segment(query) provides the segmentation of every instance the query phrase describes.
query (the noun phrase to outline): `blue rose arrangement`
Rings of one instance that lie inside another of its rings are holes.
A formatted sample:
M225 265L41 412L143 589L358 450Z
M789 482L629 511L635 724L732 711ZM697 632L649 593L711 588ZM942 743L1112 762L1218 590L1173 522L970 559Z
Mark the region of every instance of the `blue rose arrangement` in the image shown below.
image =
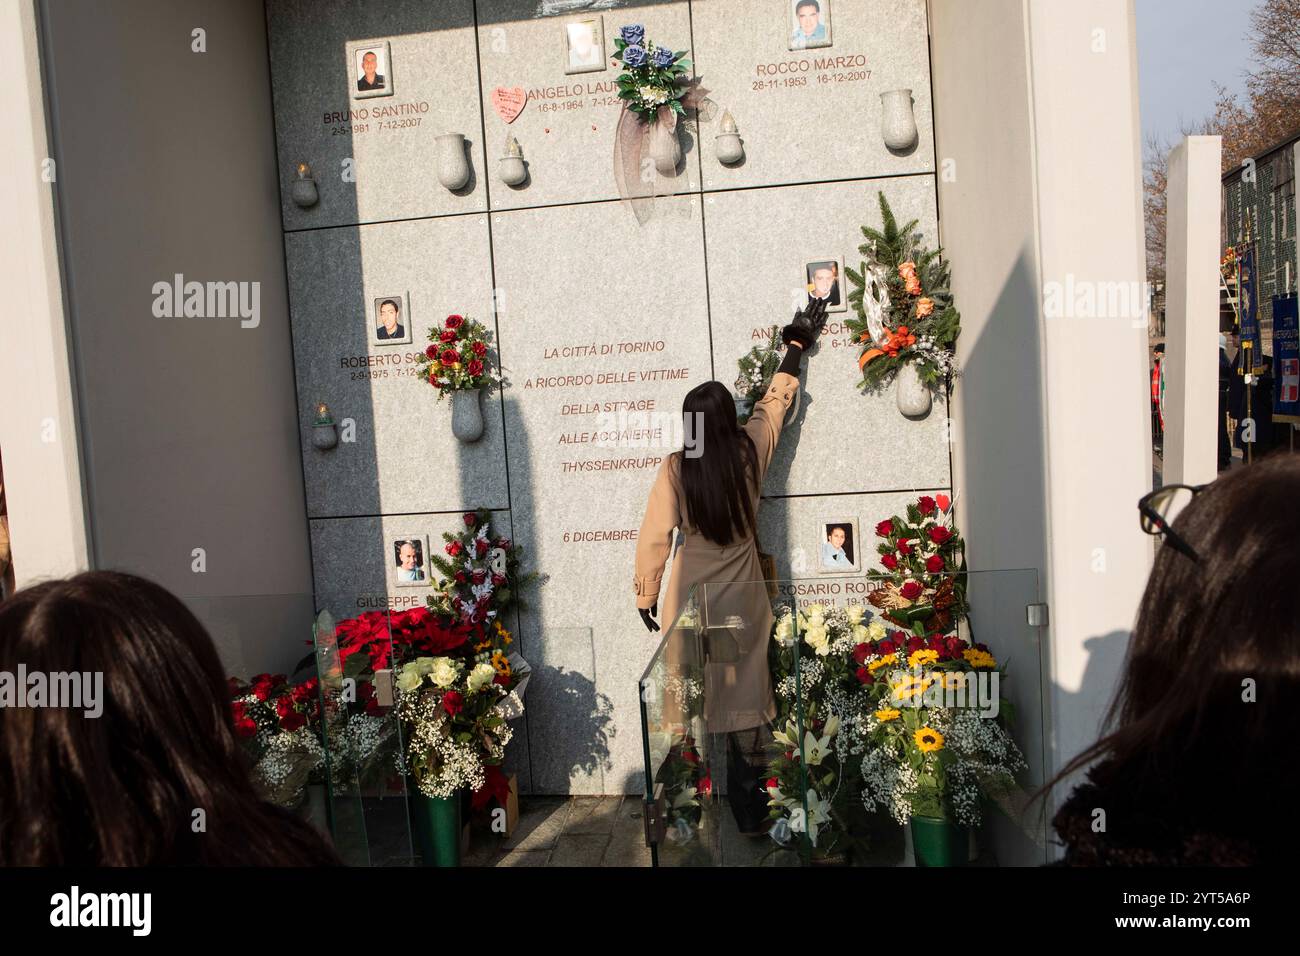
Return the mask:
M686 77L690 63L684 51L674 52L664 47L657 46L646 37L644 27L638 23L622 27L615 41L616 52L615 58L621 61L626 70L616 80L620 98L627 102L627 108L649 122L655 122L660 108L666 106L678 115L685 116L682 100L687 92Z

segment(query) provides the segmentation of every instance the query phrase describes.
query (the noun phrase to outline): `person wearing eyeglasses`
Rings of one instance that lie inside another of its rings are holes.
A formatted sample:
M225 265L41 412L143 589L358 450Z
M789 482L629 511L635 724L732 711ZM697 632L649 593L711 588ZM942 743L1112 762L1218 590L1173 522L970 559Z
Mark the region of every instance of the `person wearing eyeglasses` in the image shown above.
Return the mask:
M1124 669L1100 739L1072 761L1045 790L1087 767L1086 778L1057 811L1053 824L1065 849L1062 864L1084 866L1200 865L1207 866L1293 863L1300 848L1300 830L1289 824L1300 796L1300 761L1295 760L1300 730L1300 598L1295 560L1300 540L1300 456L1281 453L1227 473L1208 486L1168 485L1144 497L1138 505L1142 529L1162 539L1140 606Z

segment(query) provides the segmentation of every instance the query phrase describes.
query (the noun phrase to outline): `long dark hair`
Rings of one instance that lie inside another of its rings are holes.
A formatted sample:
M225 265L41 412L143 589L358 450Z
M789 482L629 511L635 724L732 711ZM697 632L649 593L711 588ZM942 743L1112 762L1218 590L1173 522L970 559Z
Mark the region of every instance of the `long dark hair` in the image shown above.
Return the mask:
M1290 805L1299 795L1300 777L1291 758L1300 729L1300 590L1295 579L1296 542L1300 540L1300 455L1280 454L1222 476L1193 499L1175 519L1171 527L1199 554L1196 561L1170 547L1159 546L1141 603L1120 683L1107 715L1102 738L1066 765L1049 787L1091 763L1090 777L1097 786L1121 785L1141 794L1171 788L1181 795L1162 812L1194 813L1202 805L1211 824L1251 825L1238 819L1259 811L1264 799ZM1231 793L1248 794L1265 780L1270 782L1252 797L1251 811L1225 800Z
M726 388L715 380L694 387L683 400L684 429L690 441L681 458L681 481L689 523L711 542L724 547L756 529L751 483L757 481L757 451L746 433L738 426L734 402Z
M0 669L16 675L20 663L28 673L103 673L102 712L97 718L70 707L9 708L0 709L0 865L113 865L188 864L309 865L339 863L326 838L291 814L261 800L254 789L231 726L226 679L212 641L198 620L178 599L156 584L129 574L100 571L28 587L0 605ZM206 832L194 832L197 811L202 809Z

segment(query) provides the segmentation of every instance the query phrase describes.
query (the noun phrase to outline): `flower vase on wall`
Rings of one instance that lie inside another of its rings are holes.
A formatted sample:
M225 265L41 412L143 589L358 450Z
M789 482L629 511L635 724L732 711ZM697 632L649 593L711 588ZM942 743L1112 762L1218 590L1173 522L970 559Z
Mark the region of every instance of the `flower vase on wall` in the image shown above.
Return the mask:
M897 152L905 152L911 149L917 144L918 134L914 113L911 89L898 89L881 93L882 109L882 118L881 125L883 142L891 150Z
M648 139L649 150L656 169L662 176L675 176L682 157L680 141L674 121L662 118L650 124Z
M898 371L896 377L896 400L899 411L908 418L920 418L928 414L932 406L931 390L922 381L915 363L907 362Z
M481 410L479 388L471 388L451 391L452 431L454 436L463 443L477 442L484 432L484 422Z
M464 136L458 133L441 134L435 138L437 153L437 174L440 184L450 191L455 191L464 187L469 182L470 170L466 153L466 142Z

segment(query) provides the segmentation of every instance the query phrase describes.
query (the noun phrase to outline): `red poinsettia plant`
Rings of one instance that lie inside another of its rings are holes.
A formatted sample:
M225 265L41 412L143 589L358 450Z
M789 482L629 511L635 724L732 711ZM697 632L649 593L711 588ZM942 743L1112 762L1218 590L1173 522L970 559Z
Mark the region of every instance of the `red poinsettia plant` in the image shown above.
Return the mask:
M421 377L439 391L439 400L447 392L490 387L499 381L499 377L492 368L490 352L491 333L483 324L458 314L448 315L442 326L431 328L428 334L429 344L419 359Z
M921 496L907 507L905 516L893 516L878 523L875 530L880 563L884 570L870 573L879 584L868 598L885 619L918 636L949 633L968 612L965 590L964 542L954 523L950 497L944 494Z

